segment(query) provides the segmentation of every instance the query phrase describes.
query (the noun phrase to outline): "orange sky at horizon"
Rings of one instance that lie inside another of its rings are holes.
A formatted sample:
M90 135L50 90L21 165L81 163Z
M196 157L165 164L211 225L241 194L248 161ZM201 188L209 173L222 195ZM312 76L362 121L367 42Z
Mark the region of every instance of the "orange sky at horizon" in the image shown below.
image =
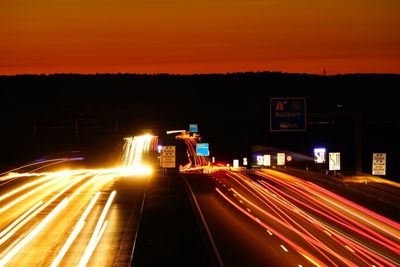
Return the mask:
M138 0L52 0L1 0L0 6L0 75L55 73L169 73L175 74L240 72L245 71L277 71L321 74L325 68L328 74L349 73L400 73L400 1L394 0L341 0L309 1L297 0Z

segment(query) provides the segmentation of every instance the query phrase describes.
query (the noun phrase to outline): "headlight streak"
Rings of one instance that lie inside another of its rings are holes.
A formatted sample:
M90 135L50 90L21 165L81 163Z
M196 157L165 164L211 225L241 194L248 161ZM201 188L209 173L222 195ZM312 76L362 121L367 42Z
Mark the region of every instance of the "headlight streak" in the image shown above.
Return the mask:
M0 175L0 180L2 180L3 176L21 169L26 168L32 166L39 165L44 163L55 162L61 162L78 160L82 160L84 158L60 158L56 159L51 159L38 162L36 162L24 165L2 173Z
M66 242L57 255L53 261L51 265L51 267L55 267L59 265L59 264L62 260L64 256L83 227L85 223L85 221L88 215L92 209L94 205L98 199L101 193L97 192L90 202L71 233Z
M54 174L47 175L44 177L33 181L23 185L7 193L0 196L0 201L2 201L5 199L26 189L34 186L40 183L53 179L53 178L58 175L56 174L52 173Z
M43 228L63 209L65 208L68 202L68 198L66 198L60 202L39 224L26 236L15 246L2 258L0 260L0 266L4 266L29 242L40 233Z
M354 240L349 236L326 224L318 219L311 216L306 212L297 206L293 205L290 201L294 203L300 204L300 206L308 208L329 219L336 223L341 222L343 226L352 230L352 219L346 217L336 210L326 208L321 201L315 202L319 199L312 198L312 194L303 188L296 188L302 184L297 182L285 183L275 177L273 181L284 187L290 187L289 190L295 190L293 187L297 189L296 193L303 193L302 197L313 203L318 203L315 209L301 200L284 192L277 187L268 184L260 179L258 184L246 176L238 173L230 172L230 178L232 178L241 186L259 199L258 195L263 198L269 203L273 202L277 203L284 208L296 213L311 223L314 227L340 244L344 248L349 251L348 246L354 250L353 256L357 258L364 263L369 265L373 262L378 265L383 264L389 266L393 266L393 264L399 264L399 262L373 249L368 247L356 240ZM391 244L384 247L397 254L397 248L398 244L391 248L392 241L375 232L372 234L372 239L382 246L386 241ZM299 225L287 216L288 220L292 222L290 227L296 227L308 237L315 240L318 238L312 236ZM274 205L269 207L278 215L286 216L287 213ZM238 192L231 188L231 190L235 196ZM323 248L323 244L316 244L316 246ZM371 239L370 235L365 235L366 238ZM267 200L274 197L274 201ZM291 201L285 200L284 196ZM240 178L238 181L234 176ZM329 235L326 233L329 228ZM319 249L318 251L323 255L324 255ZM266 178L269 180L274 178ZM321 208L323 212L319 211ZM308 182L305 186L308 186ZM257 190L254 192L251 190ZM331 252L329 248L328 252ZM263 204L268 205L264 202Z
M44 184L43 184L27 193L19 197L13 201L9 203L1 208L0 209L0 214L4 212L18 203L37 192L63 179L69 175L67 174L63 174L56 178L55 178L48 182Z
M44 165L36 169L36 170L56 164L71 160L80 160L83 158L73 159L61 159L47 160L36 163L26 165L7 172L0 176L0 181L5 181L1 186L18 178L31 177L40 177L33 181L23 182L23 184L15 189L7 192L0 196L0 201L5 203L0 203L0 214L5 212L25 200L29 198L30 202L39 193L49 195L50 199L46 200L35 201L33 205L6 225L5 229L0 229L0 246L16 234L19 230L30 222L41 212L67 192L79 184L79 186L71 191L71 195L62 201L51 211L49 215L30 230L26 233L22 233L14 239L12 243L6 247L1 248L2 252L0 256L0 267L8 263L21 249L41 232L57 214L58 214L86 187L96 181L96 188L101 188L112 180L118 177L127 177L148 175L152 173L152 169L148 166L143 165L143 153L155 148L157 143L157 137L146 135L144 136L132 138L132 142L125 143L125 154L127 155L124 166L118 168L104 169L60 171L54 172L34 172L35 170L25 173L16 173L15 171L40 164ZM88 252L82 262L82 265L86 265L105 231L108 221L104 221L116 192L113 191L99 219L95 230L90 241ZM97 199L100 194L99 192L93 201L86 210L71 232L67 240L55 258L53 264L55 267L59 264L86 222L85 220ZM133 139L141 140L138 145L133 145ZM14 215L10 213L6 213L7 221ZM23 210L23 206L18 206L17 210ZM87 181L83 180L91 176Z
M91 174L85 174L87 175L82 175L75 181L71 183L51 198L47 201L41 206L39 207L31 213L25 218L17 224L15 224L14 228L8 231L10 232L0 239L0 244L4 243L6 241L11 237L21 228L26 224L33 218L42 211L46 208L62 195L67 191L78 183L83 179L89 176Z
M0 233L0 245L3 244L6 239L3 242L3 236L4 236L10 232L10 230L11 230L23 220L43 203L43 201L41 200L22 215L17 219L14 221L6 228Z
M110 195L104 208L99 218L90 240L78 265L79 267L83 267L86 266L98 242L98 240L101 236L101 229L107 225L104 221L113 200L116 194L116 191L113 191Z

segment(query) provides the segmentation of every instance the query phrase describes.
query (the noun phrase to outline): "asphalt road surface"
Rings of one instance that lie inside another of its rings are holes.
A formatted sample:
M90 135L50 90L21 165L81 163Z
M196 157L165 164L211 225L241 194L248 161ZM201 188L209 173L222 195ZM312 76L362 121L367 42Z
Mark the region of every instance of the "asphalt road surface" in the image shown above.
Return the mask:
M70 239L72 241L58 261L60 266L75 266L87 264L89 266L129 266L131 260L133 243L137 224L140 213L147 178L130 176L124 177L116 173L83 170L51 173L34 176L24 176L15 178L10 182L0 187L0 266L51 266ZM77 234L72 238L75 229Z
M323 188L294 176L272 171L235 172L229 171L220 171L209 175L189 173L183 174L192 189L219 256L224 266L374 266L400 266L400 224L369 210Z

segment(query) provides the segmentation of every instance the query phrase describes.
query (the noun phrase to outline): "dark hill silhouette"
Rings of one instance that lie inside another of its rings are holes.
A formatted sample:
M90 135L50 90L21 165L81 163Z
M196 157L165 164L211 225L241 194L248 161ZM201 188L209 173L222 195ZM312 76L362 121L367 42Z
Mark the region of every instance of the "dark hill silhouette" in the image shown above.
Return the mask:
M400 176L395 167L395 159L399 157L399 101L394 91L400 87L400 74L355 74L328 76L274 72L244 73L183 75L102 74L90 75L67 74L0 76L1 161L7 164L32 159L37 155L62 149L87 149L99 142L121 135L148 129L159 131L164 129L187 128L189 123L198 123L200 132L210 144L213 153L222 160L237 157L251 145L267 145L310 154L314 145L325 145L333 150L344 151L344 166L349 169L354 168L354 116L361 118L362 134L363 170L370 172L370 152L388 152L388 170L393 178ZM273 133L269 131L269 97L307 97L308 128L306 132L290 133ZM105 142L102 149L108 149Z

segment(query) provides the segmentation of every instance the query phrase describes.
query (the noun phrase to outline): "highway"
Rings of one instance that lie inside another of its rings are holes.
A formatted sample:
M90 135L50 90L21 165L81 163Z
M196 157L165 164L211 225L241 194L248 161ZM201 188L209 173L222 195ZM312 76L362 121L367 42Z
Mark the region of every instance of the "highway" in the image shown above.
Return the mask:
M208 228L218 254L224 266L400 266L400 224L371 211L321 187L297 177L270 170L257 170L245 172L222 170L209 174L183 173L184 178L188 181Z
M19 183L15 188L11 182L1 190L0 227L1 231L0 248L0 266L7 264L11 266L51 266L69 239L72 241L70 246L60 258L59 265L78 266L85 266L85 260L89 266L111 266L116 262L130 264L135 226L139 216L145 188L148 177L124 177L117 173L85 170L81 171L60 171L42 176L38 176L33 179L28 177L19 177L18 180L26 179L25 183ZM71 240L71 235L76 227L81 228L75 237ZM97 224L97 234L93 240L99 239L97 244L89 242L96 231ZM87 259L83 259L83 255L90 255Z
M144 199L146 184L151 177L149 168L143 163L142 156L153 137L135 139L131 138L126 141L122 166L116 168L94 169L61 169L64 167L42 169L41 172L35 172L37 166L28 165L3 174L0 179L0 266L129 266L131 262L137 227ZM44 167L53 164L52 160L41 163ZM59 159L60 163L66 159ZM23 172L27 167L29 171Z

